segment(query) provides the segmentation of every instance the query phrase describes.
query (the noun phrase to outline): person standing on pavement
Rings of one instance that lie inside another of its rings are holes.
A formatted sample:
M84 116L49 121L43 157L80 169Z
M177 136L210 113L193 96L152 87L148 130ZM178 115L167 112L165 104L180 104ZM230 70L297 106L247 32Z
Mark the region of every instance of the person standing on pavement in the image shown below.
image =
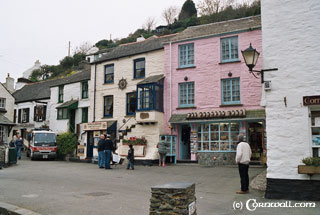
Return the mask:
M113 141L112 143L111 138L109 134L106 135L105 148L105 157L106 155L105 164L105 169L113 169L110 166L111 157L111 153L113 149Z
M17 157L20 161L21 159L21 150L23 146L23 141L20 135L17 135L17 137L15 141L14 140L14 145L16 148L17 153Z
M165 161L166 161L167 147L169 146L168 143L165 142L165 138L166 137L162 136L160 142L159 141L157 148L158 146L159 160L159 166L164 166L164 167L166 166Z
M132 144L130 144L129 147L127 158L128 160L127 169L128 171L131 167L132 170L134 170L134 149Z
M249 192L249 177L248 173L250 160L252 153L250 146L246 141L245 143L245 139L243 135L239 135L238 138L238 143L236 151L236 162L238 165L239 172L241 181L241 190L236 192L238 194L244 194Z
M105 159L105 154L104 149L105 151L105 147L106 143L105 145L106 139L105 141L105 136L102 134L100 137L100 139L98 143L97 150L98 148L98 164L99 168L104 168L105 161L106 157Z

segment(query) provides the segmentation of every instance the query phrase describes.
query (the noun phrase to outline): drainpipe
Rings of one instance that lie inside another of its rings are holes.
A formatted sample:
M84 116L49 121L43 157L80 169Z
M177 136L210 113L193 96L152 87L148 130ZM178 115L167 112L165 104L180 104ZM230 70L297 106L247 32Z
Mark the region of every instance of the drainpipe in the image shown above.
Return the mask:
M170 58L169 62L170 66L169 71L170 69L170 117L171 119L172 111L172 42L170 42L170 55L169 53Z
M95 122L95 117L96 119L95 115L95 111L96 97L96 72L97 64L95 64L94 79L94 97L93 112L93 122Z

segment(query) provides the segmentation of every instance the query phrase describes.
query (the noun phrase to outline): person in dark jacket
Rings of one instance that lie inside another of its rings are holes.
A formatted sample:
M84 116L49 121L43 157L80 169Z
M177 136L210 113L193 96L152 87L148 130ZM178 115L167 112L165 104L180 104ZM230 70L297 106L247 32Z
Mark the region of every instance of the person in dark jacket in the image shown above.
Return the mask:
M129 147L127 158L128 160L127 169L128 171L131 167L132 170L134 170L134 149L132 144L130 144Z
M99 168L104 168L105 160L105 154L104 149L105 151L105 144L106 146L105 141L106 143L105 138L105 136L102 134L100 137L100 141L99 139L97 150L98 148L98 164Z
M21 159L21 150L23 146L23 141L20 135L17 135L17 137L15 141L14 140L14 144L16 148L17 152L17 157L20 161Z
M111 153L113 149L113 142L112 142L109 134L106 135L105 148L105 158L106 156L105 163L105 169L113 169L110 166L111 157Z

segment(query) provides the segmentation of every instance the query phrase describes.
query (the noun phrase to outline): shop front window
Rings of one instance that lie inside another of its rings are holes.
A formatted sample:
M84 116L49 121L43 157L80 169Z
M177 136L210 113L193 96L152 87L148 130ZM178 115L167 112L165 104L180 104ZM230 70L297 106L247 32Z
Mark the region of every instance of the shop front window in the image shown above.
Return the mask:
M311 122L312 140L312 147L313 157L320 157L320 111L311 111Z
M202 124L198 126L198 151L202 151L223 152L235 152L237 145L237 139L239 134L240 128L240 124L237 122L226 122L220 123L210 123Z

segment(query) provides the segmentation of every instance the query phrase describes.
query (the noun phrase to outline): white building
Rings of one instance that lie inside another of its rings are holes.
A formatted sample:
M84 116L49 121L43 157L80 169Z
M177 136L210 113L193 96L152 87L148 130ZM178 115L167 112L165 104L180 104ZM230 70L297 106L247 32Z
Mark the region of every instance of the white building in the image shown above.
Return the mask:
M80 124L88 122L88 111L90 103L89 97L90 81L90 69L77 73L65 78L61 79L54 84L50 88L50 105L49 109L50 113L50 129L58 133L65 132L69 130L79 135L81 133L81 129Z
M128 145L123 142L124 140L131 141L146 139L148 145L140 145L135 146L135 152L136 160L141 160L145 163L151 162L156 159L158 155L156 146L159 141L159 137L164 128L163 107L164 52L163 43L169 40L170 36L164 37L152 37L146 40L119 46L92 63L91 70L90 109L89 112L89 123L83 126L86 133L83 137L81 144L85 147L84 157L87 158L97 156L96 146L101 133L107 133L111 134L113 141L118 143L118 153L124 157L128 151Z
M13 120L14 98L7 88L1 83L0 84L0 143L8 143L12 140L11 130L14 125Z
M29 78L34 70L40 69L41 65L41 64L39 60L36 60L36 61L32 67L28 69L24 72L23 73L23 78L29 79Z
M14 114L14 122L17 124L14 128L15 131L19 131L22 137L26 138L27 132L35 128L46 127L50 126L49 125L50 111L47 110L50 105L50 86L58 80L49 80L47 81L43 81L32 83L27 84L20 89L14 92L13 95L15 97Z
M271 81L272 90L265 92L266 114L266 128L268 141L267 148L267 185L266 198L278 198L302 200L320 200L320 175L302 174L298 172L298 165L303 165L302 159L308 157L320 157L320 87L319 83L320 73L319 68L320 52L320 42L319 38L320 30L320 2L312 0L301 1L297 0L286 1L270 0L262 0L262 28L263 50L263 69L278 68L278 71L265 72L265 80Z

